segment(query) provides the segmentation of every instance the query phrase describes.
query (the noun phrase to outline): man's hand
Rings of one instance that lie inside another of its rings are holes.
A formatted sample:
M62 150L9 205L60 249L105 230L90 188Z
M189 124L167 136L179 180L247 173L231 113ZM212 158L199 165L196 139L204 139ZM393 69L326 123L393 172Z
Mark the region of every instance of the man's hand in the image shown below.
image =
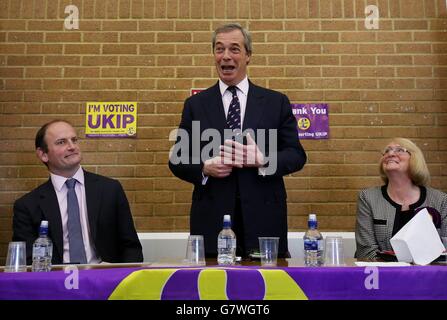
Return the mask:
M265 163L264 156L248 132L247 136L247 145L244 145L236 141L230 140L225 140L225 144L221 148L221 152L220 154L223 159L223 163L236 167L240 168L245 167L262 167Z
M203 170L203 174L207 176L211 176L217 178L223 178L229 176L232 170L232 166L227 164L224 164L221 156L218 156L211 159L206 160L204 163Z
M229 165L233 167L242 168L244 163L244 145L232 140L225 140L223 145L221 145L221 149L220 154L223 160L223 163Z

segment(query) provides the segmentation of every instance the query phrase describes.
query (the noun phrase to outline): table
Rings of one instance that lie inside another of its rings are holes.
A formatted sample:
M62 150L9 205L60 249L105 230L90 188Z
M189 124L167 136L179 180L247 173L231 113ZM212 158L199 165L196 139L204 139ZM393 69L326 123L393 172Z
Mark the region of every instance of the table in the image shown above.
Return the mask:
M290 258L279 262L277 267L264 268L259 266L259 262L250 262L231 267L222 267L213 265L214 261L203 267L190 267L173 263L120 264L89 266L76 268L72 266L45 273L0 273L0 300L14 300L18 299L41 300L120 300L124 299L185 300L242 300L286 300L290 299L301 300L322 300L337 299L341 300L408 299L447 299L447 269L445 265L398 267L357 267L351 262L345 267L306 267Z

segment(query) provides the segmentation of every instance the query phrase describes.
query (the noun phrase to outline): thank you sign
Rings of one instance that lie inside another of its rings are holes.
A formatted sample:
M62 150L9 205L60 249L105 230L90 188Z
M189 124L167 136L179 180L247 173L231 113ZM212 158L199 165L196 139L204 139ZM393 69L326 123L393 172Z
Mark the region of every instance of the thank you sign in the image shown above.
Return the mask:
M328 104L292 104L292 111L297 121L298 133L300 139L329 139L329 111Z

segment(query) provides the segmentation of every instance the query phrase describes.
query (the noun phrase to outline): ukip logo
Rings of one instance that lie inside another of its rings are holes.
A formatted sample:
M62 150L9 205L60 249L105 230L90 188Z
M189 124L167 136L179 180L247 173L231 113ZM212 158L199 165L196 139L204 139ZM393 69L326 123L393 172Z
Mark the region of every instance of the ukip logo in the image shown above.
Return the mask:
M311 123L310 119L306 118L299 118L297 122L298 128L302 130L308 130L310 128L311 124Z

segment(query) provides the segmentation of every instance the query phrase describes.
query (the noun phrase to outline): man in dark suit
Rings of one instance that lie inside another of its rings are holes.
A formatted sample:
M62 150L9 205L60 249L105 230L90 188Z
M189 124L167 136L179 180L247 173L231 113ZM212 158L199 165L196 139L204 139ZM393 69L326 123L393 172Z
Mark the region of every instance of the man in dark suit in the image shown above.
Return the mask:
M250 82L247 77L247 69L251 56L251 39L249 33L238 24L228 24L217 29L214 33L212 44L217 72L220 79L216 85L188 98L185 102L176 142L172 150L169 163L170 170L179 178L194 184L190 220L190 234L204 235L206 256L211 257L217 255L217 237L222 227L223 215L228 214L232 215L233 227L237 237L237 254L245 257L259 248L258 236L280 236L279 249L279 256L288 256L287 237L287 214L286 193L283 176L300 170L306 162L306 155L298 139L296 120L292 113L289 101L285 95L275 91L259 87ZM229 139L228 131L232 133Z
M52 264L66 263L139 262L143 261L142 248L135 229L128 201L121 185L118 181L83 170L80 164L82 158L77 135L75 130L71 124L63 120L55 120L46 124L37 132L35 141L37 157L48 167L50 175L49 180L16 201L14 205L13 228L13 241L26 241L27 251L27 263L31 263L33 243L38 236L39 227L42 220L47 220L49 224L49 236L53 243Z

